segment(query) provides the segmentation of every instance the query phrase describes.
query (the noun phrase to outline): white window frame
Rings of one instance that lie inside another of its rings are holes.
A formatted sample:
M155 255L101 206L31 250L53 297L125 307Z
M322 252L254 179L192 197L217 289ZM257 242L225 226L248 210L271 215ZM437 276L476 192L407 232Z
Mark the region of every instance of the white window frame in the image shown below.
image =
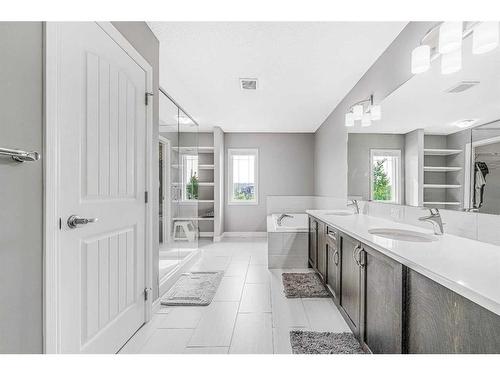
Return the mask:
M229 205L258 205L259 197L259 150L256 148L229 148L228 151L228 174L227 189L228 193L227 197ZM233 156L238 155L254 155L254 169L255 187L254 191L255 199L246 201L233 199Z
M369 190L370 194L370 200L376 202L380 203L397 204L401 204L402 198L402 153L401 149L370 149L369 170L370 176L369 180L370 180ZM398 161L396 168L396 183L394 187L395 193L395 199L391 201L374 200L373 195L373 156L378 156L381 154L385 154L389 156L396 157Z

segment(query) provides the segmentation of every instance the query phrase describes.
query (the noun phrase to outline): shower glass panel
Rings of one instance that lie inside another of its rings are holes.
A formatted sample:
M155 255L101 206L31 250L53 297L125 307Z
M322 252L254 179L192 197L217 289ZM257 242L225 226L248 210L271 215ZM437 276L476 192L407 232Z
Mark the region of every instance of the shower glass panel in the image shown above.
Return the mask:
M160 244L159 257L159 280L160 284L181 265L184 260L198 248L198 125L194 122L161 90L160 95L159 163L159 204L159 240Z

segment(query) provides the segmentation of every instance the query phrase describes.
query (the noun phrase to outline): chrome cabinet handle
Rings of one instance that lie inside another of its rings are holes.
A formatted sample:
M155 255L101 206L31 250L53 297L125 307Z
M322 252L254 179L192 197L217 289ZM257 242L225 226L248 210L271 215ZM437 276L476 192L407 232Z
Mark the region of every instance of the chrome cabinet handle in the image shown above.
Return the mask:
M339 254L338 250L335 250L333 257L334 263L336 265L340 264L339 263Z
M98 221L98 218L83 218L76 215L72 215L67 219L67 224L69 228L73 229L77 228L78 225L85 225L89 223L94 223Z
M332 234L331 232L327 234L329 238L335 242L337 241L335 234Z
M359 249L361 250L358 253L358 264L362 269L366 264L366 253L363 249Z
M361 247L358 243L354 249L353 253L352 255L354 260L359 267L360 265L357 258L357 252L361 250Z

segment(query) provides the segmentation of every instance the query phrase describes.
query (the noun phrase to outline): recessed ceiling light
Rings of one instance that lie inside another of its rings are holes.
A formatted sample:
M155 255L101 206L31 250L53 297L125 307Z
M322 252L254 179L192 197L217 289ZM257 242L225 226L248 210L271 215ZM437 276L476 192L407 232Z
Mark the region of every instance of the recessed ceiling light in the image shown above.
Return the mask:
M454 126L461 128L464 128L469 127L475 124L480 120L478 119L462 119L464 120L459 120L452 123L451 125Z

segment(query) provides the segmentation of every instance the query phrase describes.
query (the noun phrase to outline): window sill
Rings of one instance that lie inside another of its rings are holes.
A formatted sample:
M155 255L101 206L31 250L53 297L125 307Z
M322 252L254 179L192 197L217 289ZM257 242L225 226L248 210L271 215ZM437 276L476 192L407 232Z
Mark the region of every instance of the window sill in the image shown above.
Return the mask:
M258 201L228 201L228 205L233 205L250 206L255 206L259 204Z

